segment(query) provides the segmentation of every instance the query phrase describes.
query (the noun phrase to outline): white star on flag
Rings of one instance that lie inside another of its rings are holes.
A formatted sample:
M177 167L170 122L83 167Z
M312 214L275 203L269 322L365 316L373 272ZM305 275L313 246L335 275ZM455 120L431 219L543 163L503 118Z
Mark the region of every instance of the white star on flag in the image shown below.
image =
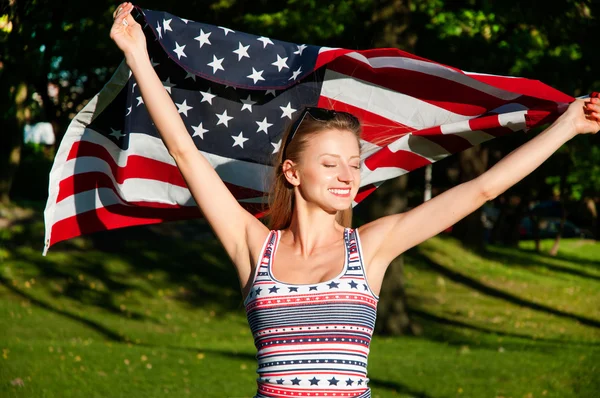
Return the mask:
M292 75L288 80L296 80L300 73L301 73L301 67L302 69L301 65L296 71L294 71Z
M160 23L161 22L157 21L157 29L156 27L159 37L159 39L162 39L162 35L161 31L162 29L160 25Z
M276 90L266 90L265 96L266 95L273 94L271 95L276 96Z
M138 101L137 105L136 106L136 107L139 106L144 103L143 98L140 96L136 97L136 98Z
M157 62L154 62L154 61L151 57L151 61L152 67L156 67L157 66L161 64Z
M212 67L213 69L213 75L219 69L224 71L224 68L222 67L222 63L224 59L225 58L217 59L215 55L213 55L213 60L212 62L207 64L207 65Z
M186 24L190 21L189 20L182 18L179 19L182 21Z
M282 58L277 54L277 60L270 65L278 66L278 72L282 72L280 71L284 68L288 68L289 69L288 65L286 63L288 57Z
M231 136L234 140L234 145L233 143L232 147L239 146L242 148L245 146L243 146L244 142L250 140L247 138L243 137L243 132L239 132L241 133L237 136Z
M271 41L272 40L266 37L262 36L257 39L257 40L262 42L263 44L263 48L267 48L265 47L269 44L273 45L275 44Z
M272 123L268 123L267 118L265 117L262 122L258 121L256 121L259 127L257 131L257 133L261 131L264 131L267 135L268 133L268 128L272 126L273 125Z
M165 34L167 30L168 31L172 31L171 26L170 28L170 24L172 20L173 19L165 20L163 18L163 27Z
M255 85L259 80L265 80L262 76L263 70L259 71L256 71L254 67L252 69L253 73L252 74L247 76L247 78L249 78L253 79Z
M180 45L176 42L175 41L176 47L174 50L178 57L178 59L181 59L181 57L187 57L187 55L183 51L186 46L187 45L179 46Z
M182 104L175 103L178 109L179 114L180 113L182 113L187 117L188 115L187 111L194 108L187 105L187 100L184 100Z
M192 81L196 81L196 75L190 72L187 72L185 79L190 78L194 80Z
M279 152L281 145L281 139L277 142L271 142L271 144L274 148L272 154Z
M239 46L238 49L233 51L234 54L235 52L238 56L238 61L240 61L243 57L247 57L250 58L247 51L250 45L244 46L243 47L241 42L239 42Z
M221 114L216 114L219 120L216 125L223 124L227 127L228 127L228 121L234 118L227 115L227 110L226 110Z
M241 101L243 104L241 111L248 109L252 114L252 105L256 104L256 101L252 101L251 99L251 95L248 95L248 97L246 100L242 99Z
M119 139L125 136L125 134L122 134L121 130L116 130L112 128L111 129L111 133L109 135L114 137L118 139Z
M210 89L206 92L200 91L202 98L201 103L204 102L208 102L211 106L212 104L212 99L216 97L216 95L214 95L211 93L211 89L209 88Z
M292 119L292 114L298 110L291 107L291 102L288 102L287 106L285 107L280 106L280 110L281 109L283 113L281 117L281 118L286 117L287 117L290 119Z
M200 49L205 44L211 45L209 38L212 32L209 32L205 33L201 28L199 36L193 39L199 41L200 45Z
M132 106L131 106L127 108L128 111L126 115L124 116L129 116L129 114L130 114L132 110Z
M205 133L209 131L209 130L203 128L203 124L202 122L197 126L192 126L192 127L194 131L193 137L196 136L200 136L201 139L203 139L204 132Z
M223 30L226 37L228 34L229 33L234 33L236 32L230 29L225 27L219 26L219 28Z
M308 47L304 44L300 44L302 45L297 45L297 51L296 51L292 54L296 54L301 56L304 49L305 49Z
M132 94L135 90L136 85L137 87L137 83L133 83L132 88Z
M176 85L170 82L170 77L169 77L165 80L167 81L162 82L164 87L169 94L171 94L172 93L171 88L175 86Z

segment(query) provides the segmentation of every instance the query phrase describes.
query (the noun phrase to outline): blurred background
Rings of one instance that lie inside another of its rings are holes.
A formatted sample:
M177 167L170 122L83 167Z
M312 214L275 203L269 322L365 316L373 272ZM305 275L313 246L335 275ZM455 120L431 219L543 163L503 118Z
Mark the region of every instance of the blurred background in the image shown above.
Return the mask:
M108 36L116 2L92 1L9 0L0 5L0 339L0 395L24 397L160 396L251 397L255 388L254 346L245 318L235 272L208 227L198 220L99 233L59 243L43 258L43 210L48 190L48 176L55 152L71 119L101 89L123 58ZM369 366L373 397L595 397L600 391L600 228L600 136L587 134L571 140L530 176L447 231L399 257L388 270L379 305L377 336L373 343ZM314 0L196 1L179 2L142 1L138 7L168 11L176 16L293 42L354 49L394 47L467 71L536 78L570 95L579 96L600 90L599 1L381 0L318 1ZM532 131L498 138L384 184L354 210L356 226L385 214L405 211L455 185L474 178L539 131Z

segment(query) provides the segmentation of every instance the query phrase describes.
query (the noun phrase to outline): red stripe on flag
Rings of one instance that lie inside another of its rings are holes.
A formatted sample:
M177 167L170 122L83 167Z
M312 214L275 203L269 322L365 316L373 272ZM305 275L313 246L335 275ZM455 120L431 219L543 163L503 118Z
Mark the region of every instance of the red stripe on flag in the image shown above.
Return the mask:
M60 181L59 186L59 191L56 202L59 203L63 200L73 195L91 190L95 190L101 188L111 188L124 202L128 202L119 195L110 176L102 172L87 172L69 176ZM235 185L236 184L224 183L229 190L238 200L261 197L265 196L264 193Z
M543 124L552 123L560 114L553 112L530 110L525 114L526 124L528 128L533 128Z
M120 167L107 150L103 146L90 142L80 141L73 144L67 160L84 157L95 157L104 161L108 164L117 183L122 184L126 179L131 178L145 179L162 182L186 188L186 183L177 167L160 161L136 155L128 155L126 166ZM71 177L66 178L60 182L60 187L57 202L73 194L86 191L94 188L97 182L99 187L112 187L112 180L109 186L103 178L94 178L87 173L80 173L90 177L70 179ZM264 196L263 192L249 188L239 186L228 182L223 182L237 199L244 199ZM83 158L77 161L85 161ZM80 175L76 173L73 177Z
M370 184L360 188L354 200L357 203L359 203L376 190L377 187L374 184Z
M187 187L187 186L177 167L163 162L137 155L128 155L126 166L122 167L117 164L106 148L97 144L85 141L74 142L67 158L67 161L77 158L88 157L95 157L103 160L108 164L116 181L121 184L128 178L142 178L166 182L170 184L182 187Z
M514 132L509 127L501 126L498 114L493 114L482 117L469 120L469 124L470 128L474 131L480 130L497 138Z
M522 78L514 78L502 76L473 74L467 73L468 76L472 78L498 88L515 93L531 97L532 103L538 109L543 100L567 103L574 101L574 98L555 89L537 80ZM518 102L521 103L520 99Z
M389 144L399 138L415 130L415 129L384 117L375 113L371 112L367 109L356 107L347 103L334 100L330 98L321 96L318 102L318 106L336 110L337 111L348 112L357 117L361 121L362 131L361 138L378 146L384 146Z
M375 170L380 167L391 167L400 168L409 171L422 167L431 163L427 159L412 152L404 150L399 150L396 152L392 152L388 147L384 147L365 160L365 165L371 170Z
M58 221L52 225L52 229L50 245L84 234L113 229L132 226L146 225L169 221L197 218L203 216L197 206L163 208L153 207L156 203L138 202L135 207L118 204L107 206L83 213ZM264 215L263 205L254 203L240 203L244 208L258 217Z

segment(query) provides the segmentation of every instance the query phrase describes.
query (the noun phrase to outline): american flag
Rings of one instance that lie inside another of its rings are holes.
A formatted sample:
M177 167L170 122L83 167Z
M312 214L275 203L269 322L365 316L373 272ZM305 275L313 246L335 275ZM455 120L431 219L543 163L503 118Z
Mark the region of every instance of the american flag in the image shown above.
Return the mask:
M170 94L198 149L203 153L238 200L257 217L264 213L273 155L280 150L282 133L305 106L316 106L354 113L363 123L361 185L356 205L385 181L496 137L533 127L555 118L573 98L535 80L466 72L395 49L352 50L291 43L188 20L164 12L136 9L138 22L143 26L152 63L165 88ZM148 113L134 78L125 64L121 64L107 84L72 121L60 145L50 176L49 196L45 212L46 233L44 254L55 243L91 232L202 216L173 160L168 153Z

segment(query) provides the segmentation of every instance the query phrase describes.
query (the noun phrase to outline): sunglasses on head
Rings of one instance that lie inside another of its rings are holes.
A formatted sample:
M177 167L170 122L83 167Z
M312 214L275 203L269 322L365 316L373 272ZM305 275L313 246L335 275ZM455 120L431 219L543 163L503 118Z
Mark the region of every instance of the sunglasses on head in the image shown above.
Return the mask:
M325 122L334 119L338 112L328 109L316 107L306 107L298 118L294 123L284 145L283 150L283 155L282 160L286 160L286 151L289 144L292 140L296 133L299 127L307 115L309 115L314 119L318 121ZM355 117L352 115L353 119Z

